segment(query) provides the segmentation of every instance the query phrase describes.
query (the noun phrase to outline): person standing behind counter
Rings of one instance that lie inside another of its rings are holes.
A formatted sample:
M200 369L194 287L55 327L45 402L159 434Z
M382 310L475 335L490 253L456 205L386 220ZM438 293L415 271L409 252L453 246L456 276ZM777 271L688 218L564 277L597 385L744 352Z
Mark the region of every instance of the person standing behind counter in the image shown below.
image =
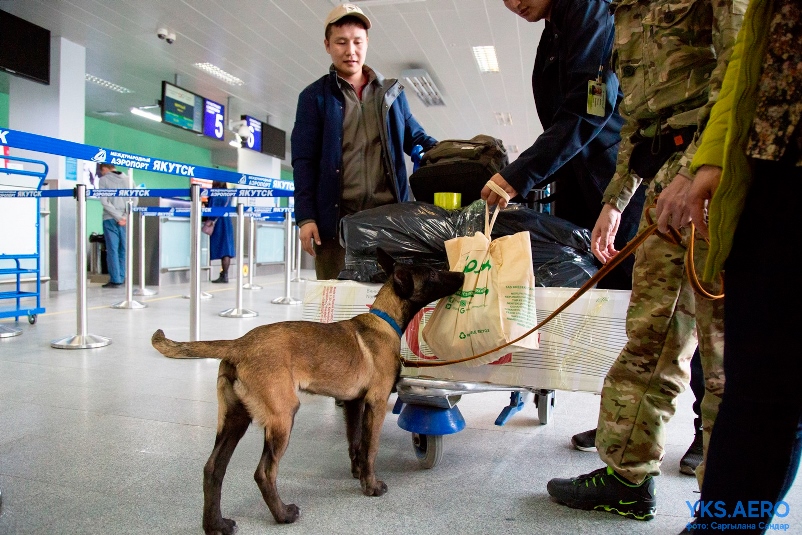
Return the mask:
M338 223L343 216L379 206L413 199L406 172L404 153L409 154L418 143L425 151L436 143L413 117L401 84L395 79L386 79L365 64L371 20L354 4L342 4L331 11L326 18L324 45L332 60L330 72L303 90L299 97L295 123L291 136L295 191L295 211L302 248L314 258L317 279L335 279L344 267L345 250L338 241Z
M533 93L539 118L545 130L531 146L491 179L513 197L517 194L524 196L532 189L556 182L556 208L554 214L583 228L592 229L597 217L604 190L613 177L623 121L617 107L623 97L616 75L610 67L610 56L613 48L614 26L609 0L504 0L507 9L529 22L547 21L538 48L532 76ZM629 208L625 211L620 224L618 243L625 244L636 232L644 194L640 189ZM632 261L628 259L600 281L599 288L631 289ZM500 201L500 197L486 187L482 191L482 198L494 205Z
M126 227L127 205L129 198L121 197L101 197L100 201L103 208L103 231L106 248L106 256L110 280L102 287L107 288L121 287L124 282L126 274ZM115 165L108 163L100 163L97 168L98 184L98 189L129 189L133 187L131 179L126 175L117 171ZM133 198L134 206L139 201Z
M233 225L230 217L217 217L215 218L214 228L209 240L210 260L221 259L221 270L218 278L211 281L213 283L229 283L229 270L231 259L235 254L234 232ZM208 203L209 208L218 207L228 207L231 203L231 197L210 197ZM223 189L227 188L226 182L214 181L213 188L218 189Z

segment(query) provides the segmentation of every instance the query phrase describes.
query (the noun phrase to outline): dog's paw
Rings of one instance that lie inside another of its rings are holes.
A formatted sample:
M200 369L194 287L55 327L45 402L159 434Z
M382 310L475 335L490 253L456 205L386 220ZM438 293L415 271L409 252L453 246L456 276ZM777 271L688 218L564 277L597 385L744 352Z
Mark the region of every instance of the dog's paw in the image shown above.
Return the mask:
M367 496L380 496L384 495L387 491L387 485L383 481L375 480L375 483L371 485L366 482L361 482L363 493Z
M283 514L279 515L275 519L277 523L284 523L288 524L293 523L299 518L300 512L299 508L294 504L287 504L284 508Z
M222 518L222 524L204 530L207 535L233 535L238 529L235 521L231 519Z

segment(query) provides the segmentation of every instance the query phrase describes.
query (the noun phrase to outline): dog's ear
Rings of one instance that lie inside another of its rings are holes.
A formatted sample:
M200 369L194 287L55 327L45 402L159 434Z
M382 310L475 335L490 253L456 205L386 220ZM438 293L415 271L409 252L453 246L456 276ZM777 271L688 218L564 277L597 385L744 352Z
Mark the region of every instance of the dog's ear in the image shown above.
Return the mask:
M395 263L394 259L386 252L381 248L376 248L377 259L380 266L388 276L392 276Z
M413 294L415 289L414 286L414 277L412 272L403 268L395 269L392 276L394 289L398 296L403 299L409 299Z

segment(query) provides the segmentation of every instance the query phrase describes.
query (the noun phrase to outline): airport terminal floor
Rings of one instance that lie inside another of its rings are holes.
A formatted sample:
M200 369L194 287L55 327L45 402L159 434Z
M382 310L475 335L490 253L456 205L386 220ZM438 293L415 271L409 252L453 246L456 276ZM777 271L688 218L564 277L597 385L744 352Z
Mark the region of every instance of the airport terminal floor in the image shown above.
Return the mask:
M189 339L188 285L162 286L157 296L136 298L149 306L141 310L108 308L125 297L124 288L105 289L95 282L87 287L88 333L110 337L113 344L94 350L51 349L49 341L76 333L75 292L57 292L43 302L47 309L34 326L20 320L21 336L0 339L0 486L3 502L0 514L0 534L52 535L59 534L201 534L202 471L214 443L217 414L216 386L217 360L174 360L165 358L149 345L151 334L161 327L171 339ZM365 497L350 471L342 412L329 398L303 395L287 453L279 466L278 485L284 502L297 504L302 514L294 525L276 525L252 477L264 445L260 429L251 426L234 454L223 485L222 511L237 522L240 535L261 533L304 534L363 534L368 533L451 534L678 534L690 519L689 505L699 499L695 478L678 473L679 461L693 438L692 394L688 390L679 397L677 414L668 425L668 440L662 474L657 480L657 517L646 523L604 513L573 510L550 501L545 484L552 477L572 477L601 467L598 455L570 448L571 435L595 427L599 397L589 393L557 391L555 408L548 425L540 425L532 400L502 428L493 423L510 398L507 392L466 394L458 405L468 425L463 431L445 437L443 460L432 469L422 469L413 449L410 433L399 428L388 408L375 469L389 489L383 497ZM234 338L261 324L301 318L301 307L269 303L284 293L283 274L254 278L264 289L243 292L243 307L258 311L256 319L219 318L218 313L235 305L235 285L201 284L214 298L201 301L201 339ZM786 498L791 513L782 520L792 533L802 533L802 490L798 481ZM291 283L292 296L302 298L305 282ZM759 452L744 462L761 462Z

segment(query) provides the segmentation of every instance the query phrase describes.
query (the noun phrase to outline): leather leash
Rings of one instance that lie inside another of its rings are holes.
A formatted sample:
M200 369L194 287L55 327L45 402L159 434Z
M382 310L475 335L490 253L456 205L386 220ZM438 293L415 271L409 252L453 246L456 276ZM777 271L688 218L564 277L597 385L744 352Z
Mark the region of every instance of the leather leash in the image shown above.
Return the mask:
M564 303L534 327L524 334L493 349L474 355L455 360L444 361L410 360L400 357L403 366L411 368L419 368L438 367L467 362L487 355L509 346L521 340L537 331L581 297L585 293L594 286L605 276L638 248L652 233L657 233L659 237L677 245L681 245L681 237L676 229L669 227L670 237L657 231L657 224L653 223L647 209L647 220L649 225L640 232L615 256L608 262L590 279L584 284ZM708 299L719 299L724 297L724 293L718 294L712 294L702 287L695 270L694 253L695 227L691 222L689 244L686 254L686 270L693 289L702 297Z

